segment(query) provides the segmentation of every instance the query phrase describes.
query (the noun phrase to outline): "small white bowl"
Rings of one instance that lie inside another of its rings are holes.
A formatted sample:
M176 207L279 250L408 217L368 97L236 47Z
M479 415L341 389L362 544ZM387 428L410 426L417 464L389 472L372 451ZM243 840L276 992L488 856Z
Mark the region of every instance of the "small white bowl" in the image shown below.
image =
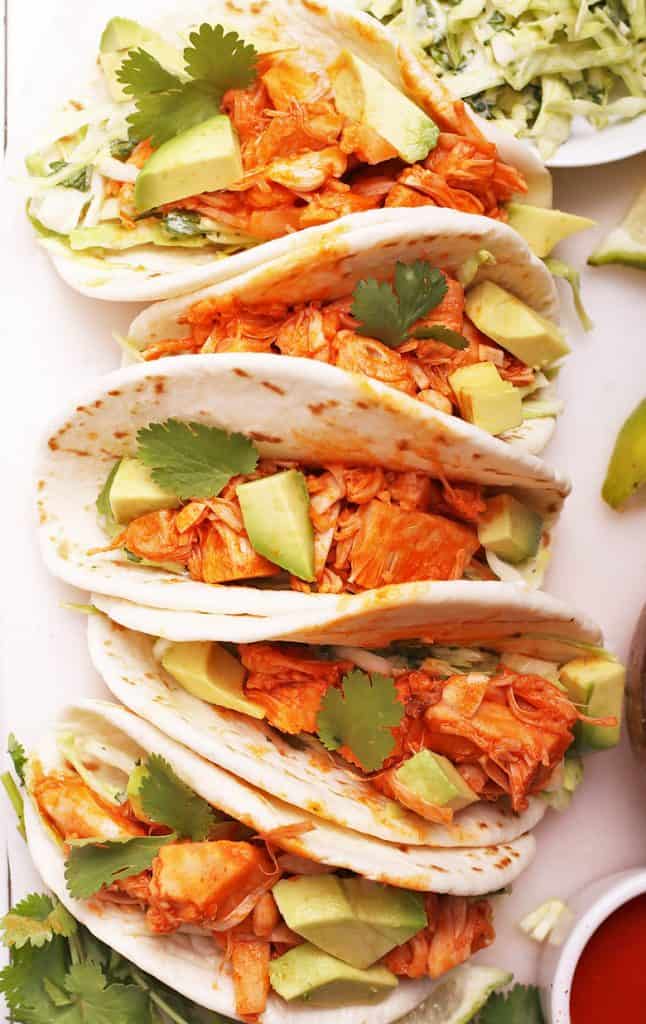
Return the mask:
M615 911L634 898L646 892L646 869L635 869L601 879L586 887L567 903L575 917L565 940L559 947L546 946L540 960L539 971L539 982L544 1013L548 1024L570 1024L570 997L574 974L584 949L592 936L603 922Z

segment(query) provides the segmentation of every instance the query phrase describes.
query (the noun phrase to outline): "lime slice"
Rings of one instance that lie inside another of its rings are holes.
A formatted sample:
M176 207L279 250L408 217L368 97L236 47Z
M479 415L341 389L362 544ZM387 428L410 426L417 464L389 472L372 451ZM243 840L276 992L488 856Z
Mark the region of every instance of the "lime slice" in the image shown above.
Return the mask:
M485 1004L493 992L509 984L513 976L508 972L495 968L475 966L462 966L453 970L437 983L432 994L424 1003L401 1020L400 1024L467 1024Z
M621 224L606 237L588 259L588 263L595 266L616 263L646 269L646 187L641 191Z

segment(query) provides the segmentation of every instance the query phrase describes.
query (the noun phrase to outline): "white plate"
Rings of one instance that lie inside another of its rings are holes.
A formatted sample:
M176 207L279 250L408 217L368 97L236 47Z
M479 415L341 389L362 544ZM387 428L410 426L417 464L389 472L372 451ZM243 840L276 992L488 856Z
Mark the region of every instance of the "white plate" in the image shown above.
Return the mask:
M583 118L576 118L573 123L572 135L546 163L550 168L570 168L600 165L623 159L646 151L646 112L633 120L618 122L598 131Z

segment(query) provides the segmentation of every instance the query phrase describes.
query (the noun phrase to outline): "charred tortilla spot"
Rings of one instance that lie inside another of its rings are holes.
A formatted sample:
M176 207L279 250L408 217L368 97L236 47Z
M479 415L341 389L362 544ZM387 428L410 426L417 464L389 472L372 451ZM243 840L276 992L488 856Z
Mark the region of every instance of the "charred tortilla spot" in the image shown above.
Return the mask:
M281 444L282 438L270 435L259 432L253 432L253 431L248 434L253 440L270 444Z
M246 371L240 368L234 368L233 373L242 378L249 378L250 374Z
M269 381L262 381L261 384L263 387L273 392L282 396L286 394L285 390L279 386Z

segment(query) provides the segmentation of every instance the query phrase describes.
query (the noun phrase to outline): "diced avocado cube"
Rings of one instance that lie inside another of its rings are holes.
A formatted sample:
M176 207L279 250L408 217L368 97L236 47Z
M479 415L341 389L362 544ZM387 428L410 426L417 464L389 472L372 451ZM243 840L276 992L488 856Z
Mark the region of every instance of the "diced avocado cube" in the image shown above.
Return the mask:
M136 458L125 457L121 460L110 489L109 500L113 516L118 523L125 525L137 517L150 512L180 507L181 501L177 496L165 491L153 480L150 469Z
M362 971L331 956L310 944L306 943L296 947L270 963L270 980L272 989L286 1001L305 1000L309 1005L324 1007L340 1007L351 1004L377 1002L386 997L398 984L397 978L384 967L376 966Z
M237 711L254 718L264 718L265 712L263 708L245 696L243 688L245 669L238 659L218 643L196 642L171 643L167 646L161 659L163 668L189 693L205 702Z
M567 690L569 697L586 716L592 718L613 717L617 719L617 726L603 726L580 721L577 726L577 738L581 745L593 749L607 749L617 745L620 738L624 691L626 674L625 669L619 662L595 656L577 658L571 661L561 668L560 678Z
M289 470L240 485L235 489L240 503L245 528L254 549L270 561L303 580L312 582L315 578L314 532L309 512L310 504L309 495L304 475L296 470Z
M478 795L468 786L452 763L445 757L427 750L422 750L406 761L395 771L396 780L423 799L440 807L445 807L458 811L478 801Z
M337 109L348 118L367 125L394 148L401 158L411 164L424 160L437 144L439 129L430 117L376 69L348 51L343 51L328 71L332 81Z
M543 529L543 519L533 510L510 494L500 494L488 501L486 511L478 524L478 537L483 547L511 564L518 564L536 555L539 547Z
M192 195L224 189L243 176L243 168L238 137L229 118L221 113L164 142L148 160L138 175L135 184L135 205L140 212L151 210L163 205Z
M108 53L123 50L138 46L156 35L153 31L133 20L117 16L109 20L102 34L100 42L100 53Z
M449 376L449 382L455 394L462 417L476 426L492 434L496 435L520 425L523 421L522 402L521 394L510 382L503 380L492 362L484 362L460 368Z
M465 311L477 328L530 367L544 368L551 365L570 351L562 333L556 325L533 310L520 299L491 281L483 281L465 295Z
M507 207L509 225L519 232L535 255L542 259L548 256L559 242L576 233L594 226L595 221L558 210L531 206L527 204L511 202Z
M423 897L418 894L362 879L339 877L335 875L317 876L299 876L279 882L272 891L282 915L289 927L320 949L356 968L363 969L372 965L392 949L406 942L427 925Z

